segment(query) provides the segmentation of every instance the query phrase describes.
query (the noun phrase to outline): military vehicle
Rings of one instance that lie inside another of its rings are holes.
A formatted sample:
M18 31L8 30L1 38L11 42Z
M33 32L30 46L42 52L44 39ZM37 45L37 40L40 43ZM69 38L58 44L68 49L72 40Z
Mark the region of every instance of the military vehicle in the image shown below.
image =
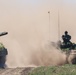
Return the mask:
M74 43L65 44L62 42L61 41L60 48L62 50L76 50L76 44Z
M8 51L7 50L1 42L0 45L0 68L5 68L6 64L5 66L6 59L7 54L8 56ZM0 36L3 36L8 34L8 32L2 32L1 34L0 32Z
M67 57L66 58L67 63L69 63L69 64L76 64L76 44L71 42L70 40L69 41L67 37L61 39L63 39L63 42L59 41L59 43L58 45L62 51L63 50L66 53ZM67 40L66 39L67 39ZM66 40L66 41L65 40ZM68 40L68 41L67 40Z

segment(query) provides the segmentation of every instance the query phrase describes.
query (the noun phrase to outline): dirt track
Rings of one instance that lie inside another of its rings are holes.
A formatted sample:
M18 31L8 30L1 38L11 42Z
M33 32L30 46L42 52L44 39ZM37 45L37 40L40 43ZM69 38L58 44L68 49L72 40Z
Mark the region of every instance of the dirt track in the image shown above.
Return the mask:
M26 68L22 67L23 68L12 68L4 69L0 69L0 75L28 75L28 73L34 68L30 67Z

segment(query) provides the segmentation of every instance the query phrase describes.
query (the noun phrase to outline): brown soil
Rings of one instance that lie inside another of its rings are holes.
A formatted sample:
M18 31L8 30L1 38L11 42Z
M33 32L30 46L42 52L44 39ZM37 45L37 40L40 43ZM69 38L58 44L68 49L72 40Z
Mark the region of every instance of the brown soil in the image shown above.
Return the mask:
M0 75L28 75L28 73L34 68L32 67L26 67L28 68L23 67L21 68L10 68L4 69L0 69Z

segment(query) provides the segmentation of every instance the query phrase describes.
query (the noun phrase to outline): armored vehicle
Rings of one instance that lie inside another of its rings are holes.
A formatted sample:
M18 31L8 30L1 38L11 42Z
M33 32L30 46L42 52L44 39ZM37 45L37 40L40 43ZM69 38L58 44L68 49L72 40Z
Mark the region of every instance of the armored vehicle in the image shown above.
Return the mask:
M8 56L8 51L7 50L1 42L0 45L0 68L5 68L6 64L5 66L6 59L7 54ZM9 33L7 32L2 32L1 34L0 32L0 36L3 36Z

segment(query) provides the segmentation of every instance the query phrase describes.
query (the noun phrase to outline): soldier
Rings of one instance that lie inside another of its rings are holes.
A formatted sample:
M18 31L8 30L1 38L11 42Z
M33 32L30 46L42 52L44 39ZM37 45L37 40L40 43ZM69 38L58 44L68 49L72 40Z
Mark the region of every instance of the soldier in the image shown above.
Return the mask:
M63 42L66 42L64 43L70 42L71 38L70 34L69 36L68 33L69 32L65 31L65 35L62 35Z
M62 35L63 43L66 47L68 47L72 46L72 44L70 40L71 40L71 36L69 34L68 36L68 31L65 31L65 35Z

